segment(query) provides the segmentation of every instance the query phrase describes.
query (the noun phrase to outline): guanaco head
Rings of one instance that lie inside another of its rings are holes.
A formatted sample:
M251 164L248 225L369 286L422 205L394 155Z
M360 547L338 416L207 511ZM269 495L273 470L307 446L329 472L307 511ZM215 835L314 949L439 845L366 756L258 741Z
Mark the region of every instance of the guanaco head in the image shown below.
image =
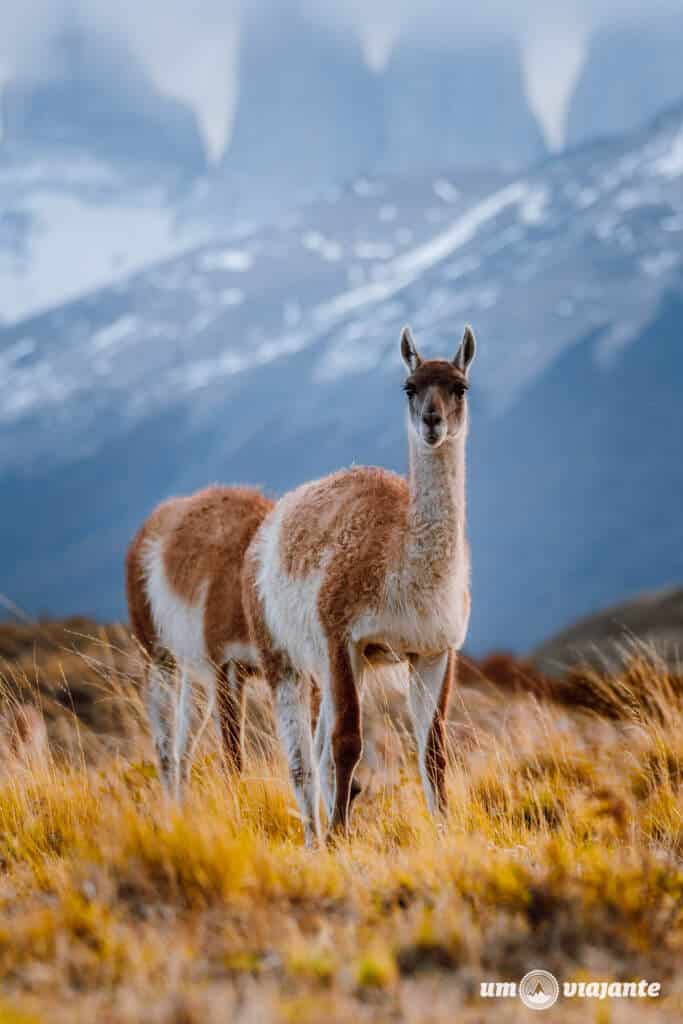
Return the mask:
M408 399L410 425L419 441L429 448L438 448L446 441L458 436L465 426L467 417L466 402L466 393L468 386L468 371L475 354L475 338L471 328L466 325L461 343L452 361L436 359L424 361L418 353L410 327L405 327L401 334L401 354L409 374L403 387Z

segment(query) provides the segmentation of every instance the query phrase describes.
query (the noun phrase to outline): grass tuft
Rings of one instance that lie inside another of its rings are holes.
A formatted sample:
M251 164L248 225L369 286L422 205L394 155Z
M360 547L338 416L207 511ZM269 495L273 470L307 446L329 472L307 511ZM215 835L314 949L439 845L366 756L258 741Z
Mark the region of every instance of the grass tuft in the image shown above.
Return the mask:
M111 1024L216 1024L221 1021L418 1021L483 1020L478 983L494 978L517 980L528 970L544 966L562 979L647 977L661 981L663 997L652 1020L676 1020L676 979L683 951L683 709L678 688L640 665L610 687L600 679L591 713L585 689L579 710L554 702L541 686L501 698L500 683L472 682L456 693L450 730L449 815L437 826L426 812L404 710L397 695L368 702L363 792L355 804L351 836L329 849L307 851L262 689L251 694L247 770L241 779L225 775L213 735L203 740L183 808L164 803L139 707L135 674L111 638L98 636L87 647L86 669L71 650L65 662L49 647L39 672L59 659L59 677L88 713L74 714L57 683L42 686L29 714L10 694L27 696L28 662L14 663L22 683L8 689L0 800L0 1024L77 1024L98 1020ZM630 1021L628 1006L591 1007L575 1003L575 1019ZM96 678L97 701L84 683L74 666ZM503 1019L520 1020L516 1003ZM607 716L595 712L601 701L611 709ZM105 709L95 728L97 702Z

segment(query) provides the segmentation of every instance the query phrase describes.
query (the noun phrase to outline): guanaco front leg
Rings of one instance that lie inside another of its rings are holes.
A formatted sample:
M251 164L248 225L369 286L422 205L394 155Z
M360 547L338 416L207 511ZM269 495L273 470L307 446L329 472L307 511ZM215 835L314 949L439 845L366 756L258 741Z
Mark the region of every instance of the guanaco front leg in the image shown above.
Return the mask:
M445 778L447 759L445 722L453 675L455 656L455 651L446 651L434 656L416 656L411 659L411 677L409 687L409 705L416 738L421 776L426 799L430 813L445 812L447 805Z

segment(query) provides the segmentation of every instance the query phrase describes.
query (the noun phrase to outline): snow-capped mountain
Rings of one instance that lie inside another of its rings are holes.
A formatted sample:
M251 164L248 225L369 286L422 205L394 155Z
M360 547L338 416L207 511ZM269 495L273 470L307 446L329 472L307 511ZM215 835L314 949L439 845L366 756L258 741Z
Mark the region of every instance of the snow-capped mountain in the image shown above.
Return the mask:
M204 391L208 385L274 362L281 356L310 347L335 322L344 320L345 303L369 305L365 299L390 287L397 260L409 260L450 224L455 211L467 211L473 199L486 196L501 180L494 172L487 177L478 172L455 180L444 177L383 181L359 178L350 186L282 218L263 230L244 223L225 237L125 278L115 285L7 329L3 334L5 379L14 396L1 407L0 420L29 446L10 457L18 464L41 457L35 445L41 432L35 415L51 425L45 436L47 459L52 462L58 420L66 431L62 454L68 461L76 443L90 447L94 435L81 431L72 418L79 400L98 391L108 413L98 429L99 443L170 403ZM134 395L130 387L143 374L147 384ZM33 442L28 439L31 422L36 429ZM82 409L93 408L88 397Z
M104 37L74 21L53 37L42 73L10 78L0 92L0 322L8 323L62 303L231 229L244 229L245 219L261 225L280 212L381 165L394 175L423 172L432 167L515 164L540 152L538 131L526 107L515 55L496 44L476 55L401 46L384 75L370 71L357 38L303 17L290 5L246 18L241 37L239 96L231 142L219 167L209 167L194 112L182 103L163 95L123 41ZM490 131L495 110L504 111Z
M675 381L682 379L683 107L627 138L587 146L505 181L458 173L410 179L364 178L264 230L247 227L1 333L0 470L4 498L1 591L31 611L122 613L121 563L127 539L155 500L215 479L258 482L276 491L353 461L404 467L405 451L398 332L408 320L426 354L454 351L464 320L472 321L481 343L473 377L470 459L470 527L474 566L473 648L528 645L592 605L620 597L625 589L670 582L683 572L681 529L672 512L683 496L683 461L674 455L683 424Z
M256 14L243 25L240 52L240 88L232 136L223 161L224 174L249 183L260 194L310 195L312 189L346 180L375 166L384 144L383 118L378 80L365 62L358 39L301 16L295 5L283 4L266 13Z
M520 47L504 37L429 40L410 34L398 38L384 67L371 69L356 35L304 15L295 0L266 9L256 6L244 19L240 32L238 90L232 134L220 164L209 166L196 109L163 93L123 37L99 34L91 21L81 25L75 14L52 36L39 70L28 67L1 83L0 104L0 322L12 322L119 280L125 275L249 223L263 225L282 212L366 173L400 177L483 167L510 174L544 155L544 143L525 94ZM683 92L678 60L683 22L647 18L631 27L608 26L595 35L569 112L569 142L631 126Z
M540 130L529 108L523 84L520 53L512 41L490 38L477 43L423 43L412 38L398 41L386 68L373 72L367 64L358 39L323 24L311 22L286 5L266 18L257 17L244 28L240 57L240 91L233 135L222 164L226 174L249 182L263 193L286 189L293 194L379 169L393 175L425 173L442 167L523 167L546 152Z

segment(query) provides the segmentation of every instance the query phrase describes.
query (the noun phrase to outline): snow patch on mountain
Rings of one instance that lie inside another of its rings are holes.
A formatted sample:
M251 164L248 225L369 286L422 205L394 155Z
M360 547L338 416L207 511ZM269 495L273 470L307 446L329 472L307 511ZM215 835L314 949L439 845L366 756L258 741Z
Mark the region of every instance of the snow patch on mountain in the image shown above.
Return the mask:
M683 132L679 132L671 141L666 152L659 156L653 163L653 171L668 178L673 178L683 175Z
M0 172L0 196L4 209L0 221L17 225L22 233L11 240L0 231L0 319L12 322L65 302L89 291L120 280L150 264L196 245L207 233L206 228L194 223L179 224L175 210L158 190L124 190L102 196L100 190L113 184L101 166L86 161L81 167L69 167L63 180L48 179L48 169L43 163L27 168L18 181L16 174L5 171L4 182Z
M310 349L306 365L312 381L337 382L381 366L386 373L397 364L396 339L403 322L413 322L427 353L450 347L463 320L472 320L481 339L478 389L492 412L500 413L578 338L597 333L605 357L631 342L666 291L680 280L683 233L683 178L671 174L683 120L683 110L620 142L590 146L545 163L528 175L486 189L478 178L358 179L348 189L300 209L271 226L222 237L137 274L124 275L115 285L0 334L7 353L24 338L33 338L34 350L3 363L6 391L0 402L4 423L12 424L17 444L7 444L0 456L5 464L28 457L40 459L54 446L50 425L57 415L65 435L86 423L94 446L152 412L201 398L215 404L238 374L286 372L290 360ZM427 214L436 209L442 222L435 231ZM72 445L64 444L63 457L71 458Z

